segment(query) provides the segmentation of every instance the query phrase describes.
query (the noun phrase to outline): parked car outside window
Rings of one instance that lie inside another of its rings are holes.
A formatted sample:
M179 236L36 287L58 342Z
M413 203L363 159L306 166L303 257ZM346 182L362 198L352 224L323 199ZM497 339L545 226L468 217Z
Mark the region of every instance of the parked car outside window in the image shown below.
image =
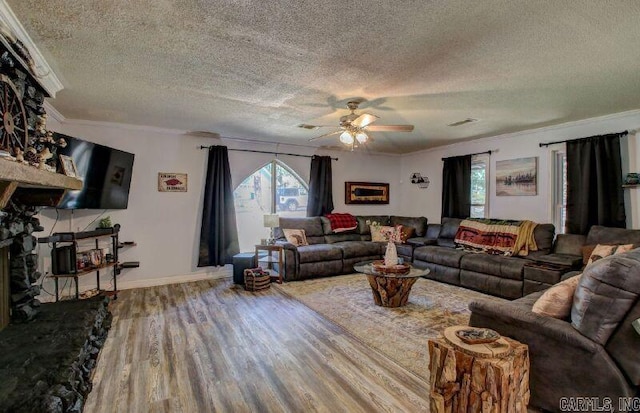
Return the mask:
M276 190L277 196L277 210L282 210L295 211L301 208L306 208L307 204L308 194L307 189L299 187L294 188L279 188Z

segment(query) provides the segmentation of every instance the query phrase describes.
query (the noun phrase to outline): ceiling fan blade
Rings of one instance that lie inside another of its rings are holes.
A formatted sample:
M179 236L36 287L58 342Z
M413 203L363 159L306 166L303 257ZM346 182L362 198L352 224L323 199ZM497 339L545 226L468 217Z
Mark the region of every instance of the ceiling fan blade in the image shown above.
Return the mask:
M323 138L331 136L342 133L344 131L342 130L339 130L331 132L309 139L310 142Z
M390 131L399 132L410 132L414 130L414 125L371 125L366 128L367 131L380 132Z
M374 122L379 117L374 115L366 113L362 113L364 114L359 115L356 119L351 122L351 125L355 127L362 128Z

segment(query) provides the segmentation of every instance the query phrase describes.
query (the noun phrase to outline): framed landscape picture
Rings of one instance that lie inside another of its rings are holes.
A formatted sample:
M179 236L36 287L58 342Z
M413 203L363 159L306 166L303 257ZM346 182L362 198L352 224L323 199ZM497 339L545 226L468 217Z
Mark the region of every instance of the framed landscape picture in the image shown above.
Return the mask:
M389 183L353 182L345 182L345 204L389 204Z
M496 162L496 196L533 196L537 195L537 157L530 157L528 158L521 158Z

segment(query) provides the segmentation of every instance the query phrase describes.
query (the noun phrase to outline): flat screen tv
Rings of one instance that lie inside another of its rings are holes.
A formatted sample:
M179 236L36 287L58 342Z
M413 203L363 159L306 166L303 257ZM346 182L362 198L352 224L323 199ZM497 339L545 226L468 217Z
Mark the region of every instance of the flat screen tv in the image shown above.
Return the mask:
M78 176L84 183L82 190L68 191L56 207L63 209L127 209L134 159L134 154L115 149L107 146L97 144L62 134L54 133L54 139L64 138L68 145L64 148L58 148L58 155L66 155L72 158L76 166Z

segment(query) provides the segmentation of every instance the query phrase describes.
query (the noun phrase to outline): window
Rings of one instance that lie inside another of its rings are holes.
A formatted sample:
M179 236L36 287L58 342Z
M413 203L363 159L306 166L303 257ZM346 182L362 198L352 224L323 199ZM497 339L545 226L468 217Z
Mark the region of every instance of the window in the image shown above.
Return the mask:
M306 210L308 194L307 184L302 181L299 176L282 162L274 160L247 177L234 191L234 201L238 231L240 250L244 252L253 251L255 244L259 243L261 239L270 237L270 229L263 227L263 215L275 213L282 217L306 217Z
M471 174L471 210L470 217L475 218L484 218L488 217L488 198L487 194L488 190L488 175L487 166L489 162L489 155L476 155L472 157Z
M553 151L554 166L553 164L553 180L554 184L553 193L553 222L556 228L556 233L565 233L566 221L567 181L567 174L566 151Z

